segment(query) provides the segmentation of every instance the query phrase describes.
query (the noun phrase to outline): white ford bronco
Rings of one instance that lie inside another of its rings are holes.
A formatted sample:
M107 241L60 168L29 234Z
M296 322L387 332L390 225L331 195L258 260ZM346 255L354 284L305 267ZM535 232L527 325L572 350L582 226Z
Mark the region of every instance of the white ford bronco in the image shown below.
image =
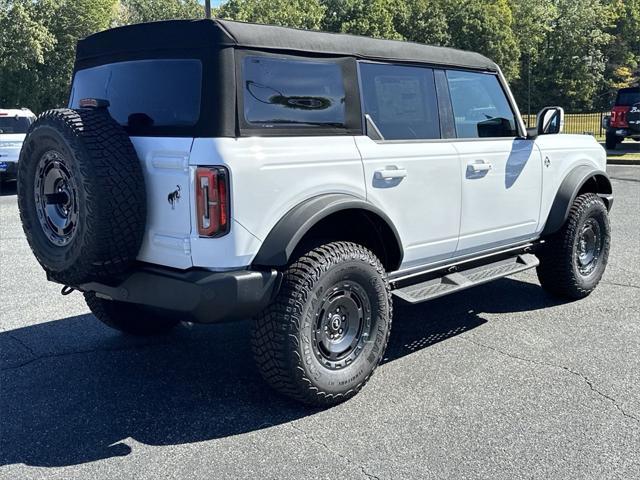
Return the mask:
M390 332L393 302L418 303L535 267L544 290L575 300L591 293L603 275L610 247L609 211L613 198L604 151L592 136L561 135L564 113L558 106L542 110L535 129L526 129L499 66L479 54L418 44L218 20L160 22L123 27L92 35L78 44L69 108L46 111L31 126L20 155L18 195L21 219L32 250L51 281L64 285L63 293L80 290L94 315L111 327L137 335L164 333L182 321L207 323L254 317L252 345L258 367L268 384L295 399L314 405L331 405L355 395L368 380L384 354Z

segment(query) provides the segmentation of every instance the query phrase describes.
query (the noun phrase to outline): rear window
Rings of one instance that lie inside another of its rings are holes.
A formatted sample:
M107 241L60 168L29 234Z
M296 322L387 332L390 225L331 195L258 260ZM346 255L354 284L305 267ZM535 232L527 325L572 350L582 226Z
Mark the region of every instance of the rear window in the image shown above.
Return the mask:
M616 102L616 105L623 106L631 106L637 103L640 103L640 89L636 90L619 91Z
M198 122L200 115L202 75L202 66L200 60L190 59L155 59L114 63L81 70L75 74L69 103L71 108L77 108L81 99L88 98L106 99L110 102L109 111L112 117L123 126L143 130L155 127L186 127L193 126Z
M244 59L243 69L244 107L244 115L246 122L254 126L267 128L290 127L316 127L320 126L337 127L345 127L345 92L341 67L336 63L326 61L304 60L249 56Z
M19 133L26 133L32 121L31 117L9 116L0 116L0 134Z

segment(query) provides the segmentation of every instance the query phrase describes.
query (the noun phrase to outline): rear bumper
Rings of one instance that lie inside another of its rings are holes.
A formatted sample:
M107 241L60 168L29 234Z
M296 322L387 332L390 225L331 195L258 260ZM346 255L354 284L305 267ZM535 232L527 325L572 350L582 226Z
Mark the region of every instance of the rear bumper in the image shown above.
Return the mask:
M97 296L107 299L133 303L175 312L184 320L200 323L212 323L228 320L248 318L258 313L269 304L279 289L281 278L281 274L275 270L263 271L254 271L248 270L225 272L213 272L196 269L182 272L164 268L147 267L136 270L114 285L94 282L81 285L77 288L82 291L95 292Z

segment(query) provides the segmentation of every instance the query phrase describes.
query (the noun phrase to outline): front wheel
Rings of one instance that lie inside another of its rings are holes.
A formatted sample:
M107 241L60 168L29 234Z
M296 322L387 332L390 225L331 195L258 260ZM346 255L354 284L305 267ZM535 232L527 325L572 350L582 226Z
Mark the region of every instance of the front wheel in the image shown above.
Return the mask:
M388 342L392 316L392 303L390 290L382 264L369 250L357 244L346 242L334 242L316 248L299 257L284 273L282 286L274 302L255 319L252 335L252 346L256 363L263 377L276 390L296 400L315 406L329 406L345 400L356 394L368 380L382 358Z
M541 261L536 271L542 287L551 293L565 298L576 299L586 297L596 288L604 273L608 259L610 244L610 228L608 212L602 199L592 192L577 197L570 210L569 216L561 230L549 237L538 255Z

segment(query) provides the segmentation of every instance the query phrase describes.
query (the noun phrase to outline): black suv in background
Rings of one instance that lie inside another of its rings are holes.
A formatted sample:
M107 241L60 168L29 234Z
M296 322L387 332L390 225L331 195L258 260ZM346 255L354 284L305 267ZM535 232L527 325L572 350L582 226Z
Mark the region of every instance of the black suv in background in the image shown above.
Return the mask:
M615 103L609 116L604 118L604 127L606 130L606 147L611 150L616 148L617 144L622 142L625 138L629 137L640 142L640 87L621 88L618 92Z

